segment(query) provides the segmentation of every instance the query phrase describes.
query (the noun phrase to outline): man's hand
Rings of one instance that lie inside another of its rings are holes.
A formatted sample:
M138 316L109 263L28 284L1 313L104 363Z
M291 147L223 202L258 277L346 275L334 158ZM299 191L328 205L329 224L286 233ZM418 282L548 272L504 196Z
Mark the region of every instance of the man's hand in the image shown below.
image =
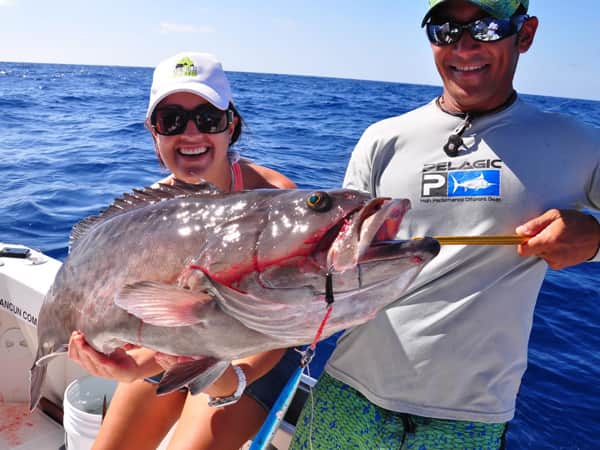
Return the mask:
M74 331L70 337L68 354L69 358L76 362L92 375L100 377L108 378L124 382L130 382L160 372L160 367L154 361L154 351L148 349L131 347L119 348L114 351L109 355L98 352L87 343L84 334L78 331Z
M600 243L600 225L596 219L590 215L574 210L564 210L550 209L540 216L535 218L516 228L516 233L521 236L529 237L528 241L518 246L518 252L522 257L538 256L546 261L551 268L557 270L584 262L594 257L598 250Z

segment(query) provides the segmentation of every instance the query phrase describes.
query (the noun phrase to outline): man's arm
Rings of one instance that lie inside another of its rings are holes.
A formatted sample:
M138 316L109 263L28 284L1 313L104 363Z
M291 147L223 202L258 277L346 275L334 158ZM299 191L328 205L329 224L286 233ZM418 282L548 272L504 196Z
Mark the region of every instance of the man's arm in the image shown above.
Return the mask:
M537 217L532 219L516 228L516 233L530 238L526 243L519 246L518 251L521 256L537 256L545 260L552 269L560 269L591 260L600 262L600 222L594 214L600 211L600 161L598 161L590 177L586 182L585 189L587 197L587 204L581 206L590 208L591 215L577 210L564 210L552 209Z
M370 193L374 196L374 188L371 184L371 175L373 170L371 156L372 158L372 140L369 136L369 128L363 134L352 152L351 157L346 170L343 182L343 188L354 189Z

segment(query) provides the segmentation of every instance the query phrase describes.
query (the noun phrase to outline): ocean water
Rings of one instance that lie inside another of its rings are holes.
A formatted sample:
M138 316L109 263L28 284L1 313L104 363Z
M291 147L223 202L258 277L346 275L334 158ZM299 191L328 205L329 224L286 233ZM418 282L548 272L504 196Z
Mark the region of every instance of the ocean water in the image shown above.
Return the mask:
M151 139L143 123L152 70L148 68L6 63L0 63L0 176L4 181L0 188L0 242L22 243L62 260L66 257L69 232L75 222L102 209L121 193L150 184L165 175L156 162ZM234 72L229 74L237 104L246 122L245 134L237 147L243 155L285 173L303 188L328 188L340 186L349 155L361 132L374 121L405 112L427 102L441 92L439 87L353 80ZM529 364L518 399L516 416L509 426L508 449L600 449L600 264L583 264L563 271L549 271L539 296L531 339ZM600 128L600 102L523 95L542 109L564 112Z

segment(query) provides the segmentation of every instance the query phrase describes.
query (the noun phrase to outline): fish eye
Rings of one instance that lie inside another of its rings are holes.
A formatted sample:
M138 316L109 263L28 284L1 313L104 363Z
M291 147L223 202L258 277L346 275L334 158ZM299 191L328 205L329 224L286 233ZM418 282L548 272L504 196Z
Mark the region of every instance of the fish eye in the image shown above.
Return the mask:
M306 203L309 208L314 210L318 212L323 212L327 211L331 208L332 204L332 200L330 196L325 192L321 191L317 191L310 194L306 199Z

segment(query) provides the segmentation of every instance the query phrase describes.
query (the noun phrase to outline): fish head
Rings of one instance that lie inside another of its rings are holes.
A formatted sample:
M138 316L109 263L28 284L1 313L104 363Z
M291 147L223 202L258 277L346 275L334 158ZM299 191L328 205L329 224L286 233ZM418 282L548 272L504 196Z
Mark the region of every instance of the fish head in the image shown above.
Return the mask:
M396 241L395 237L405 214L411 207L408 199L373 198L365 192L347 189L317 191L299 190L260 192L245 194L245 201L238 219L229 222L226 228L236 232L227 232L212 251L205 251L206 258L202 265L204 272L219 283L247 292L252 292L261 298L269 297L266 290L309 288L315 292L322 291L326 274L337 274L338 285L348 287L367 282L376 283L393 278L398 270L411 266L422 266L437 254L440 245L435 240L413 241Z
M214 280L227 285L236 285L249 276L262 275L266 284L270 284L268 274L288 268L292 272L326 274L328 253L332 244L349 219L370 201L369 195L358 191L341 189L327 191L287 190L262 190L250 191L238 196L230 196L225 220L219 220L219 228L215 234L220 238L210 240L204 244L199 261L202 270Z
M303 222L303 228L311 231L310 235L301 233L278 238L271 232L262 238L271 244L262 248L263 253L268 253L267 249L277 249L282 261L288 244L300 236L304 258L288 258L289 264L267 264L261 272L260 279L263 286L289 289L309 285L314 292L324 293L324 278L328 273L334 276L335 290L342 291L359 290L391 281L400 277L407 279L406 272L415 275L441 250L439 244L435 239L427 238L420 240L397 240L396 236L405 215L410 209L410 201L406 199L374 198L365 193L351 190L321 191L316 194L329 198L328 202L336 213L325 217L320 227L311 229L309 222Z

